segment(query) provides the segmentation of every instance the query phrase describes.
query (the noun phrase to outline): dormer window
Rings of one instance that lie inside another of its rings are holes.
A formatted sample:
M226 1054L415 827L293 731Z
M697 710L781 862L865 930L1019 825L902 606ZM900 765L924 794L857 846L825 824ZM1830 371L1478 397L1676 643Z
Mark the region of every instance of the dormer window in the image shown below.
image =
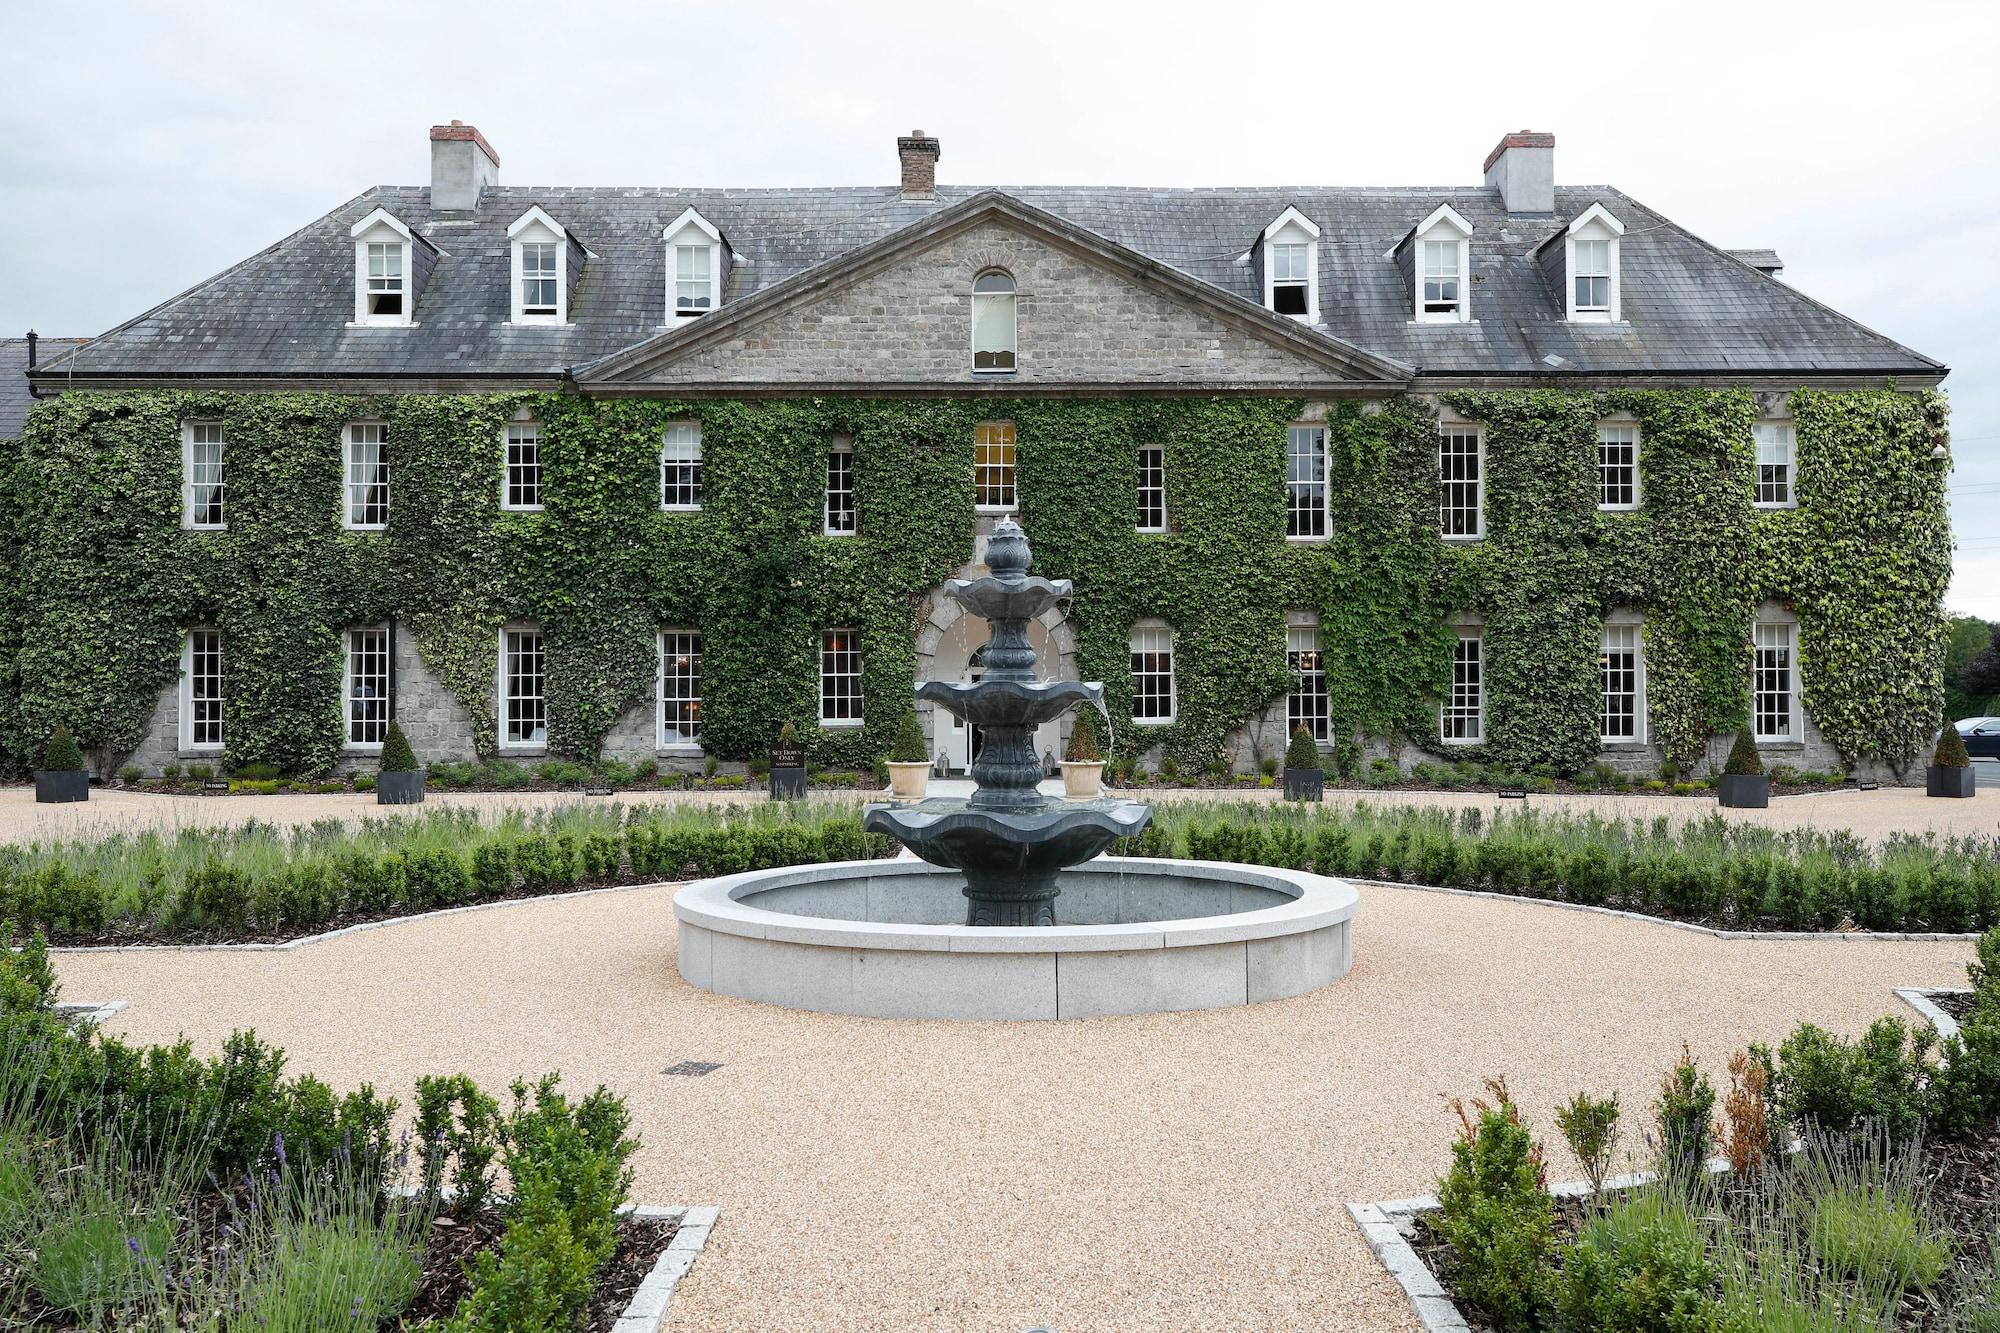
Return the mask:
M723 276L723 244L720 232L691 208L670 223L662 235L666 245L667 317L669 323L706 314L719 307Z
M1625 227L1600 205L1594 205L1570 224L1564 234L1564 257L1567 282L1563 284L1568 305L1567 317L1574 322L1617 322L1620 318L1619 245Z
M567 301L570 278L569 249L572 243L564 228L539 207L532 208L508 228L512 252L512 322L519 324L561 324L567 322Z
M1412 263L1409 271L1414 281L1414 318L1419 322L1468 322L1470 318L1469 289L1470 285L1469 258L1471 225L1450 206L1441 206L1411 233Z
M1274 312L1310 323L1318 321L1316 262L1319 228L1296 209L1289 207L1265 229L1263 237L1264 304Z
M409 228L384 210L378 208L349 229L355 244L356 294L354 324L363 325L405 326L411 323L415 276L413 261L414 240Z
M1017 321L1016 316L1017 288L1011 276L1002 270L990 270L978 275L973 285L972 305L973 323L973 370L977 373L1007 373L1016 370Z

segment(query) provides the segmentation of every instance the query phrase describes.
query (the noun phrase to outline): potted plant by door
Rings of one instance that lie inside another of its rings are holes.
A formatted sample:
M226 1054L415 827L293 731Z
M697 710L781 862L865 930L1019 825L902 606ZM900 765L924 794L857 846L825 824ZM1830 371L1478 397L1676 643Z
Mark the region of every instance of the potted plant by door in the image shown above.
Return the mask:
M46 744L41 767L34 774L37 803L62 803L87 801L89 796L88 777L82 754L68 728L59 724Z
M785 722L770 752L770 770L769 775L771 799L802 799L807 791L804 748L792 723Z
M1734 808L1767 808L1769 799L1770 777L1764 773L1761 760L1748 729L1740 730L1733 745L1718 783L1719 806Z
M930 764L926 757L925 742L920 723L914 710L905 714L892 744L888 762L891 793L895 799L920 800L926 795Z
M1102 794L1102 781L1104 758L1098 742L1094 714L1080 711L1076 716L1061 766L1066 798L1081 800L1098 799Z
M399 724L391 720L384 739L376 785L377 804L405 804L422 803L425 793L425 772L418 767L413 751Z
M1322 801L1324 792L1324 770L1319 747L1305 725L1301 724L1294 730L1286 753L1283 781L1285 799L1296 801Z
M1931 765L1927 768L1927 795L1933 797L1970 798L1976 795L1976 775L1962 737L1955 726L1948 719L1940 735Z

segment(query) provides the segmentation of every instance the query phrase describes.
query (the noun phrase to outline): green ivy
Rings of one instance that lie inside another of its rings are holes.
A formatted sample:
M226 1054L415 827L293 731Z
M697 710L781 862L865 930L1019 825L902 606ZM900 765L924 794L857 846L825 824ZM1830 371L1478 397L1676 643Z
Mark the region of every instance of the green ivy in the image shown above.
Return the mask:
M474 716L480 751L492 753L495 632L513 618L536 620L547 638L550 749L588 759L622 712L653 697L656 630L684 626L703 632L705 744L726 759L755 755L791 720L821 764L872 764L908 708L925 599L973 553L972 434L981 419L1016 422L1020 505L1043 574L1076 581L1069 610L1084 678L1104 680L1120 755L1160 745L1185 768L1210 763L1237 727L1286 692L1285 610L1316 610L1337 730L1436 746L1436 698L1449 680L1453 612L1477 611L1487 628L1488 758L1570 772L1597 756L1598 634L1607 610L1645 611L1652 737L1685 762L1744 720L1751 609L1764 597L1789 601L1799 613L1804 703L1848 759L1908 764L1936 726L1949 550L1941 468L1927 457L1945 429L1939 394L1797 392L1799 509L1751 509L1753 399L1740 391L1449 393L1446 407L1485 426L1488 539L1454 546L1437 537L1436 409L1418 398L1329 410L1330 538L1284 543L1285 433L1305 404L1285 399L592 401L561 395L346 397L332 394L76 393L38 405L0 481L13 515L0 535L16 573L0 596L0 744L23 767L59 721L100 751L134 750L160 691L176 682L183 628L215 623L226 635L229 760L317 775L339 762L341 630L397 617L433 673ZM386 533L340 528L342 427L365 418L388 421L394 502ZM180 422L191 417L226 423L228 531L180 529ZM1176 629L1177 709L1171 727L1133 727L1127 632L1142 616ZM832 626L860 631L866 726L818 729L818 635ZM1640 423L1644 504L1636 513L1597 511L1597 420L1627 412ZM705 445L703 510L683 515L658 509L658 449L666 423L699 420ZM505 422L524 409L543 423L544 513L498 508ZM826 445L838 433L853 438L860 535L819 536ZM1138 443L1166 449L1169 532L1143 535L1133 528Z

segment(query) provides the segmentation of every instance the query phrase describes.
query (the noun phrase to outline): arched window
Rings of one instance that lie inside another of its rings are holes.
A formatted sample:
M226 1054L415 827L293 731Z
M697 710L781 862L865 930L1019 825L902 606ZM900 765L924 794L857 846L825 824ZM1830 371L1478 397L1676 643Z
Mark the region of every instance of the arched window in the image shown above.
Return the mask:
M1016 285L1010 274L1000 270L989 270L977 276L973 289L973 368L975 372L1000 373L1016 370Z

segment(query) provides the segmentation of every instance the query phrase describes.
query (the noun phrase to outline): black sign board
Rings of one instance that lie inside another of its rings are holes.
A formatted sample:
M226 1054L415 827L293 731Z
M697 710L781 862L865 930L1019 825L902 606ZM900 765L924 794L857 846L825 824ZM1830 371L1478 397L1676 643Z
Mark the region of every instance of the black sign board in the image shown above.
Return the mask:
M805 758L803 745L798 743L783 744L779 743L772 746L770 753L770 763L772 768L798 769L804 767Z
M209 779L202 782L202 790L206 793L227 793L230 785L226 779Z
M1862 781L1858 783L1858 789L1862 791L1872 791L1879 789L1879 783L1874 781Z
M1498 796L1503 799L1526 799L1528 793L1525 787L1503 787L1498 789Z
M613 789L607 786L601 786L597 787L586 787L583 792L587 796L609 796L613 794Z

